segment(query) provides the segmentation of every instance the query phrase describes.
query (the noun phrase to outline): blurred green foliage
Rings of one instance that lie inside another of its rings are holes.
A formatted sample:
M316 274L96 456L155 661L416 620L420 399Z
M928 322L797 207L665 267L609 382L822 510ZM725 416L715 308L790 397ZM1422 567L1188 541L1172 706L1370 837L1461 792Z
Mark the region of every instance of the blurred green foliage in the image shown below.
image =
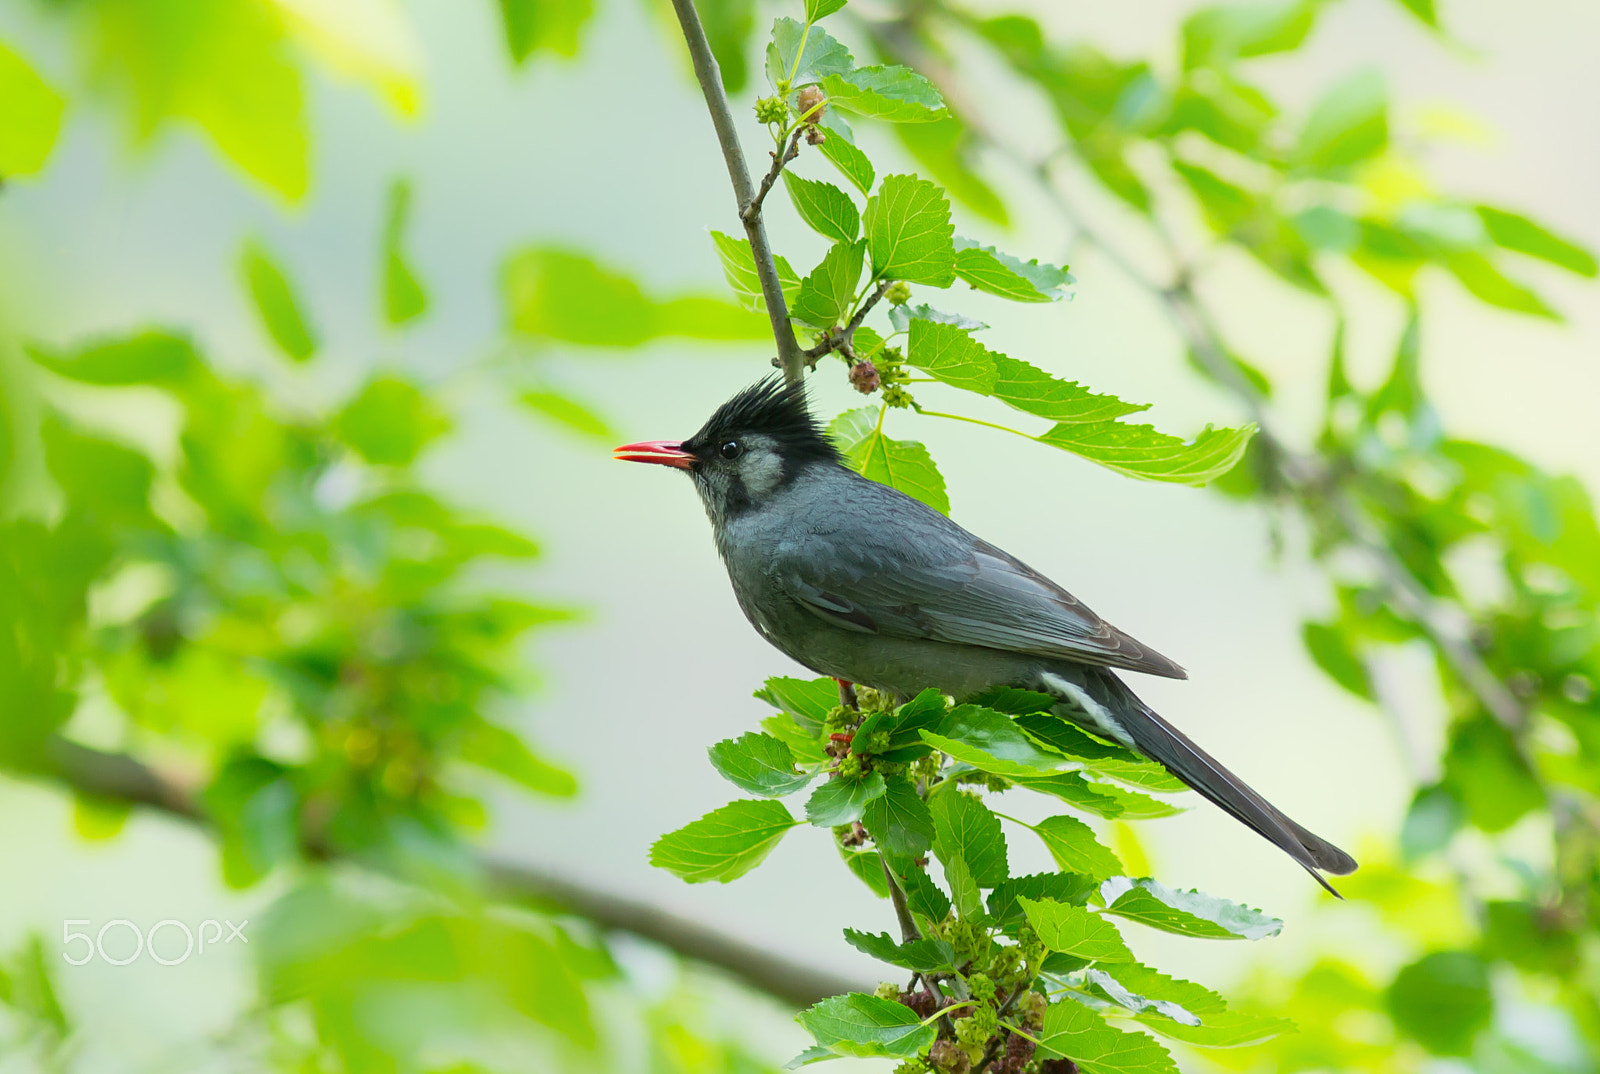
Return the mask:
M884 854L854 838L855 821L899 855L933 851L948 887L901 868L910 908L931 934L921 947L859 932L847 941L903 970L962 962L1054 982L1056 1002L1029 1024L1040 1048L1098 1072L1172 1069L1164 1051L1118 1024L1205 1046L1211 1065L1247 1071L1420 1071L1443 1058L1481 1072L1592 1072L1600 1062L1600 620L1600 528L1581 484L1441 428L1420 372L1430 276L1508 313L1558 320L1561 312L1524 277L1529 259L1594 279L1595 255L1518 211L1438 192L1400 128L1380 71L1352 70L1302 111L1287 109L1252 78L1252 60L1302 49L1331 0L1272 0L1198 8L1175 29L1169 56L1122 60L1086 41L1050 41L1035 19L925 1L837 16L860 56L813 24L844 5L818 0L782 12L769 37L750 0L706 0L700 10L730 91L766 74L780 107L764 112L778 141L813 120L845 186L784 178L788 204L833 247L810 273L777 263L803 343L875 365L879 406L841 414L832 427L866 474L948 510L950 493L924 445L883 433L889 409L970 422L920 406L916 384L936 380L1052 424L1025 436L1135 476L1204 484L1304 525L1329 598L1302 630L1307 652L1332 680L1396 722L1413 716L1380 687L1396 650L1430 653L1450 720L1438 763L1421 767L1405 827L1350 882L1328 917L1373 919L1402 958L1375 966L1332 948L1308 967L1260 965L1238 1013L1208 990L1124 960L1107 915L1206 936L1273 920L1222 901L1117 878L1118 858L1073 816L1034 826L1063 873L1009 878L998 816L966 792L922 802L893 771L813 793L806 820L838 832L848 871L885 897ZM487 822L480 772L540 795L572 795L576 783L494 713L526 685L524 640L571 610L485 593L481 565L538 555L529 538L457 510L423 485L414 467L454 426L436 391L400 370L375 371L345 397L319 407L218 368L183 332L154 329L30 349L31 369L0 367L0 765L77 792L84 837L113 837L136 794L107 776L107 757L173 757L201 777L178 804L210 823L228 884L282 880L259 961L260 998L238 1033L272 1042L230 1057L237 1069L481 1071L616 1063L608 1038L625 1031L645 1038L648 1069L677 1073L766 1069L718 1033L685 987L660 1002L639 997L596 929L577 919L488 897L470 837ZM353 73L403 117L422 104L418 71L370 43L410 28L404 8L263 0L51 0L70 74L0 44L0 179L41 175L78 100L106 99L138 143L187 123L250 181L285 203L303 198L313 177L306 85L314 66ZM967 284L1019 302L1050 302L1071 282L1063 267L1020 259L953 232L950 199L991 223L1021 222L1015 179L1030 181L1067 226L1146 284L1200 373L1231 392L1254 423L1185 440L1118 420L1142 409L981 345L979 324L886 286ZM755 342L768 332L748 243L713 233L735 299L653 294L582 252L538 246L508 253L503 279L507 334L522 349L552 342L627 349L661 336ZM713 747L717 770L759 800L717 810L714 838L663 839L658 862L697 879L737 876L800 821L768 796L795 792L826 764L832 685L772 682L764 730ZM1102 818L1163 815L1136 779L1039 776L1016 751L1042 743L1026 707L990 701L999 724L946 712L874 712L885 752L932 740L988 781L1013 779ZM1218 330L1226 305L1260 302L1287 284L1329 311L1327 407L1309 451L1278 435L1268 378ZM76 1027L54 992L49 949L36 939L0 960L0 1046L67 1068ZM271 341L295 364L318 356L317 313L273 251L240 235L238 274ZM909 1055L933 1039L905 1004L857 993L820 1003L804 1019L823 1049ZM1347 302L1333 266L1354 266L1386 287L1407 315L1387 376L1362 387L1345 370L1345 330L1368 311ZM1054 114L1061 142L1022 157L1000 119L949 108L979 52ZM494 5L515 63L576 55L595 12L588 0ZM405 249L411 186L396 180L384 219L379 309L401 331L425 316L428 295ZM1169 262L1146 277L1057 181L1069 174L1125 207ZM137 443L93 420L84 393L161 399L169 427ZM554 385L518 381L507 389L533 413L588 436L608 436L603 415ZM926 177L878 174L849 126L886 120ZM1251 289L1201 290L1210 253L1240 250L1262 270ZM1400 0L1396 14L1444 33L1432 0ZM880 284L879 324L847 329ZM822 116L800 94L811 86L830 100ZM955 925L992 922L996 940Z

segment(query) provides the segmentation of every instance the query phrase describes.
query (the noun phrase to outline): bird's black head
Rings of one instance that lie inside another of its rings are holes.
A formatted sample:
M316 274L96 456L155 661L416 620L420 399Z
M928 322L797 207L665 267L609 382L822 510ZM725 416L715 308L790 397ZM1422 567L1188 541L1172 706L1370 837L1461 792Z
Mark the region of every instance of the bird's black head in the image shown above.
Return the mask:
M796 478L809 463L839 463L839 453L810 412L803 384L788 384L776 374L744 390L720 406L698 432L680 443L660 442L641 443L616 449L616 456L631 461L657 462L689 470L714 524L718 524L757 505Z

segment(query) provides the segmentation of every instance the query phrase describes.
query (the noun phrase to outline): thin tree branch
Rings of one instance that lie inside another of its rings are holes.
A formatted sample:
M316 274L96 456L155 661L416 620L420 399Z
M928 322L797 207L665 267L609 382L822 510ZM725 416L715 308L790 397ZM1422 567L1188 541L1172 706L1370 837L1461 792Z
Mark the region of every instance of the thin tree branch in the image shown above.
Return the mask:
M783 151L772 153L773 163L752 200L741 212L741 219L747 223L753 219L758 218L765 198L786 165L799 155L798 143L804 132L805 127L797 127Z
M821 343L802 352L810 367L814 367L816 361L830 352L837 350L854 359L853 335L862 325L867 315L883 297L894 281L885 279L865 300L842 330L830 330Z
M694 69L712 119L736 197L740 217L747 235L778 351L779 364L787 381L798 384L804 377L804 358L789 321L787 307L760 211L746 215L756 198L715 58L712 53L693 0L673 0L673 5L693 61Z
M477 862L491 892L505 900L556 909L589 920L604 931L627 933L660 945L689 960L715 967L789 1005L807 1006L834 995L861 989L861 982L814 969L699 924L663 912L648 903L627 898L552 874L535 866L484 856ZM211 824L195 789L127 755L96 750L55 735L47 741L42 765L32 773L58 779L76 792L101 799L150 808L192 822L209 831ZM327 847L307 849L316 857L328 857Z

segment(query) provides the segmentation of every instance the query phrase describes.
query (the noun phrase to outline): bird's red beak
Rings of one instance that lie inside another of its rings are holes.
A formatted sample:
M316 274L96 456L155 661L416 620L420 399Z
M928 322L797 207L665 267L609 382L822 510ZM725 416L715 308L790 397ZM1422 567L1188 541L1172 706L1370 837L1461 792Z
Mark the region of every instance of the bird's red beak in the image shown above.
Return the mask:
M683 449L680 441L651 441L623 445L613 449L613 458L620 461L643 462L670 466L683 469L691 469L695 456Z

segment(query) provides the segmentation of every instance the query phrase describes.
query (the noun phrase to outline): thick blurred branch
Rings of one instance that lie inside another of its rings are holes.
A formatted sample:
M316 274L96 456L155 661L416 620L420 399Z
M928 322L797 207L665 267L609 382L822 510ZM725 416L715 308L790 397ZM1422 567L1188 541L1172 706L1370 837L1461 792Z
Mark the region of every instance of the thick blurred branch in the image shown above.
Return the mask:
M745 161L717 63L712 53L693 0L673 0L673 4L692 58L695 72L713 122L737 200L740 218L744 225L778 350L779 363L788 382L797 384L804 376L804 359L790 323L786 303L752 182ZM770 178L775 178L785 160L776 155Z
M492 893L507 901L532 904L589 920L604 931L627 933L669 949L681 957L725 971L750 986L792 1006L808 1006L832 995L861 989L862 983L805 966L697 923L667 914L647 903L612 894L531 866L484 856L478 863ZM96 798L150 808L208 827L209 821L194 789L128 755L99 751L57 736L48 740L39 774L61 781L76 792Z

